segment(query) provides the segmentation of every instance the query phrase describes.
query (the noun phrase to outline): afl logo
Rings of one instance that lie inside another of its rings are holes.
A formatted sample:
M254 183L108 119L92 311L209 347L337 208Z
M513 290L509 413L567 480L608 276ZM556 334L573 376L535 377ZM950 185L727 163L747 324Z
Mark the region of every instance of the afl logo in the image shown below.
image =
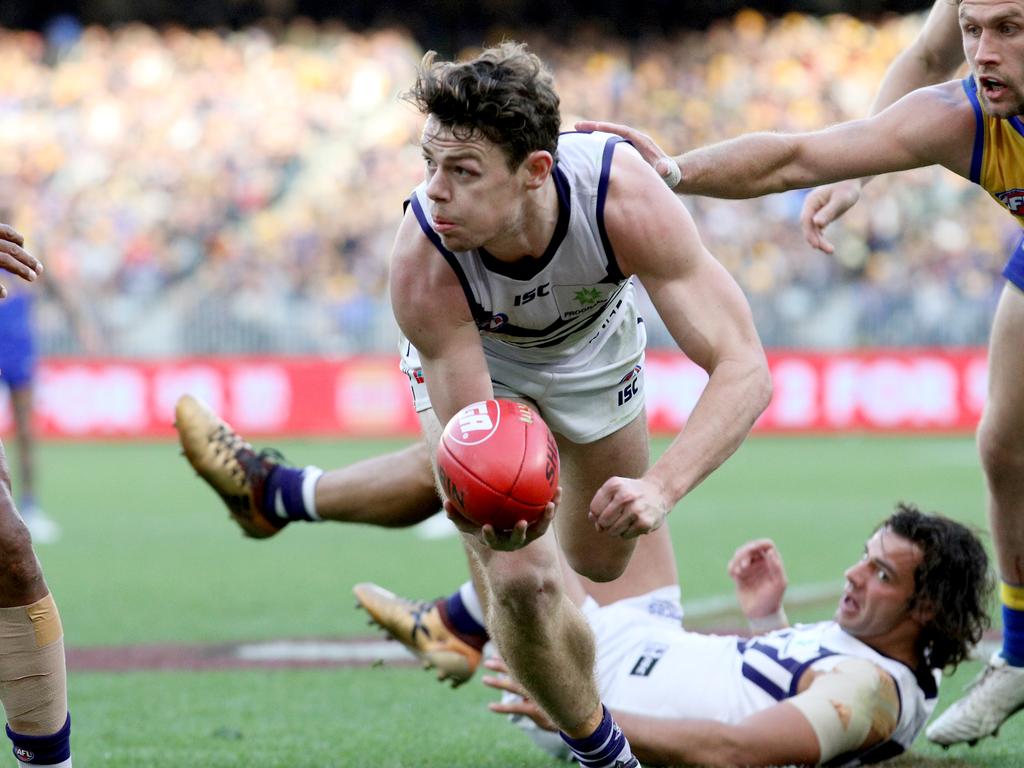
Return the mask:
M486 441L496 432L500 422L500 410L496 401L492 400L487 400L475 403L461 410L448 425L448 436L453 442L463 445L475 445Z
M996 193L995 196L1011 213L1017 216L1024 216L1024 189L1016 188L1007 191Z
M480 320L477 324L479 329L483 331L496 331L503 327L508 321L508 315L504 313L497 313L490 316L489 318Z

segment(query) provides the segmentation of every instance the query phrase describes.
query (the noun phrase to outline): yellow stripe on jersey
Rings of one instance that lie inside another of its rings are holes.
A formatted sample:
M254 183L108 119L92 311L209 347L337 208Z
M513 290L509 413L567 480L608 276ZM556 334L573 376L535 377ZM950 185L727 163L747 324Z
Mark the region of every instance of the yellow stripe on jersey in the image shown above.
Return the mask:
M1018 115L1004 120L985 114L977 95L976 84L972 75L963 80L965 91L975 110L979 129L976 137L971 168L971 180L978 184L1015 217L1018 224L1024 227L1024 123Z

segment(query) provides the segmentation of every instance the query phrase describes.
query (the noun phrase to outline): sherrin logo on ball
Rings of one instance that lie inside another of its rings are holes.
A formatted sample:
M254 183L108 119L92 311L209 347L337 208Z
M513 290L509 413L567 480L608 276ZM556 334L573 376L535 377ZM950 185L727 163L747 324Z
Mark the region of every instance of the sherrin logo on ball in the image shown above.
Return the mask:
M559 460L556 441L544 421L527 405L510 400L492 399L471 404L454 415L443 431L438 448L438 473L445 493L460 514L480 525L490 524L497 530L511 530L521 518L532 523L540 517L558 488Z

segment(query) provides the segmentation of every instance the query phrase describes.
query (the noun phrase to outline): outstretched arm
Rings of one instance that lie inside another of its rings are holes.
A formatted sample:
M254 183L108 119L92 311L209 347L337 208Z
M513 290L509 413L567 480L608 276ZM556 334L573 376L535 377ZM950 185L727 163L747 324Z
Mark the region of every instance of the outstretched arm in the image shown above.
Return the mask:
M627 712L611 707L614 718L630 741L631 748L641 761L658 765L694 764L712 766L769 766L789 764L818 764L844 753L867 749L890 738L898 723L899 699L895 684L889 675L863 659L845 658L828 672L805 671L797 695L732 724L705 718L666 718ZM494 673L482 681L491 688L516 694L516 699L490 703L489 709L495 713L523 715L532 719L542 729L553 730L553 724L512 677L500 659L490 658L485 665Z
M749 198L836 181L939 164L967 177L975 129L975 115L959 81L954 81L915 91L874 117L838 124L823 130L798 134L754 133L670 157L648 136L637 130L621 124L588 121L576 123L579 130L602 130L622 135L634 144L646 161L668 178L664 171L673 161L681 172L681 180L673 188L678 193L737 199Z
M936 0L921 30L913 42L892 61L884 76L870 110L869 115L877 114L913 90L951 79L964 62L961 36L957 19L957 5L949 0ZM805 237L812 246L826 253L832 253L835 247L824 235L824 228L840 217L859 200L861 187L873 177L838 182L815 189L806 198L801 214L801 224Z
M619 144L615 150L605 214L606 231L622 271L639 278L681 351L709 374L708 382L682 432L642 478L610 478L597 492L590 509L598 527L628 537L654 530L674 505L735 451L769 401L771 385L766 360L745 298L733 279L702 245L694 223L680 200L672 194L630 146ZM619 520L635 520L624 530L611 527Z
M9 225L0 222L0 268L27 281L34 281L43 271L43 263L23 249L24 241L22 235ZM6 297L7 293L6 287L0 282L0 299Z

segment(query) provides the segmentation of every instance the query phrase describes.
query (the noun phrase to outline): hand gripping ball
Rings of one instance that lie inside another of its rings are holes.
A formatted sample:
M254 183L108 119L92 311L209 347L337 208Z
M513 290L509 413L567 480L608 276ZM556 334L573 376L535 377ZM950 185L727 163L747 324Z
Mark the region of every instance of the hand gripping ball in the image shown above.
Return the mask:
M531 523L540 517L557 490L559 478L559 457L556 443L548 427L536 412L524 404L509 400L493 399L471 404L455 414L445 427L439 443L437 459L439 475L445 494L460 514L480 525L490 524L497 530L511 530L521 518Z

